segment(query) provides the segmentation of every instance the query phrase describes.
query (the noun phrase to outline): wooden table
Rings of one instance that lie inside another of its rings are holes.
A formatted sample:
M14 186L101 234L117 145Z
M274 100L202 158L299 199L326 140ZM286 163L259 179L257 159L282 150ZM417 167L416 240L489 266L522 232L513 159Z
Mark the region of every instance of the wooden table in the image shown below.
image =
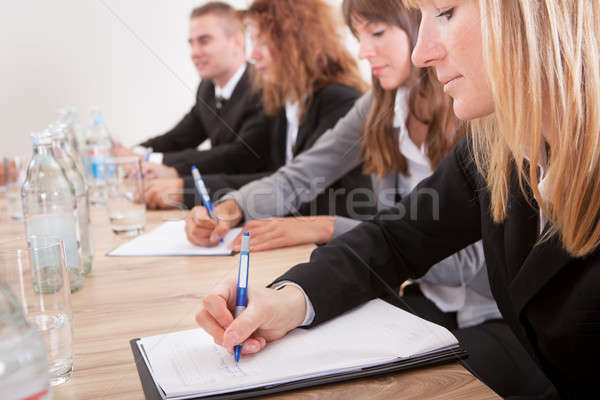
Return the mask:
M87 277L84 288L72 296L75 362L73 376L68 382L54 389L54 399L144 399L143 393L129 344L129 339L188 329L196 327L194 319L200 300L218 282L237 268L237 257L105 257L107 252L125 241L114 236L110 230L104 208L93 208L92 214L95 256L92 274ZM457 363L380 377L318 387L268 397L272 399L459 399L499 399L497 395ZM251 285L266 285L289 267L307 260L314 246L309 245L253 254ZM7 238L24 233L23 222L9 222L4 212L0 220L0 238ZM169 218L177 218L185 215L178 211L148 212L146 229L151 229Z

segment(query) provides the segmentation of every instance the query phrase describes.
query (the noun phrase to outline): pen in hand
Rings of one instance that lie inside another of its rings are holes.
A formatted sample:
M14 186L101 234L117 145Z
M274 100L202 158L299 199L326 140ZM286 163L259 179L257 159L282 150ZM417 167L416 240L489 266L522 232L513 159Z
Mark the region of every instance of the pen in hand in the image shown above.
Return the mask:
M146 163L150 161L150 156L152 155L153 151L152 147L148 147L145 154L144 160Z
M212 203L206 187L198 170L194 164L191 169L192 176L195 184L196 189L201 196L202 202L212 220L218 223L218 219L214 211ZM222 243L225 241L221 237L220 242Z
M249 232L244 232L242 237L237 286L236 295L236 305L234 315L235 319L246 309L247 303L247 291L248 279L249 261L250 241ZM239 344L234 347L234 358L236 363L239 361L243 344Z

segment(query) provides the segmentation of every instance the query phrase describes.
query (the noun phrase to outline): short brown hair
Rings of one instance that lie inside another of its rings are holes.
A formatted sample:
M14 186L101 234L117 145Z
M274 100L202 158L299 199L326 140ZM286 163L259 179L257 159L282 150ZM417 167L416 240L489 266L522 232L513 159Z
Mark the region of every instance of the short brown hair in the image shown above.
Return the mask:
M243 26L241 20L237 11L227 3L216 1L211 1L193 9L190 15L190 19L192 19L207 15L214 15L221 18L223 21L223 27L226 33L230 35L240 32L243 32Z

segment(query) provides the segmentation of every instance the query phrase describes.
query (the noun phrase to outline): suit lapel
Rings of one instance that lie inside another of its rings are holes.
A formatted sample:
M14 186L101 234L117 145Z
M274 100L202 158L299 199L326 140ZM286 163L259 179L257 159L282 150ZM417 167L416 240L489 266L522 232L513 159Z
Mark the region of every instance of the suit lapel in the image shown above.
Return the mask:
M511 182L511 198L508 209L508 215L504 225L505 229L506 256L508 277L515 277L509 281L509 292L517 317L529 301L550 281L571 258L563 249L557 234L542 242L539 242L539 209L532 193L528 191L529 201L523 196L517 181L516 174L513 174Z
M557 235L554 235L549 239L534 246L521 267L519 271L509 286L509 288L516 313L519 315L528 302L573 258L564 250Z
M316 97L313 99L311 107L307 111L304 119L300 121L296 142L293 148L293 155L295 156L299 153L303 151L308 137L310 137L316 128L317 110Z
M287 126L287 121L285 111L283 108L276 116L272 117L274 120L274 128L272 131L272 156L274 159L275 165L278 169L279 166L285 165L286 159Z

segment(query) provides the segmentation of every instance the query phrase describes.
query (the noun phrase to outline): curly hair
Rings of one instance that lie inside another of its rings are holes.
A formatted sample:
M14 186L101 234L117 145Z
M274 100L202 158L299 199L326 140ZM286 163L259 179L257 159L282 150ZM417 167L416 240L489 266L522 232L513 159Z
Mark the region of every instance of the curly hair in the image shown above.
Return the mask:
M312 102L314 92L331 83L342 84L362 91L366 90L367 85L360 75L356 59L350 54L343 41L342 24L340 19L335 17L330 6L322 0L255 0L248 9L242 12L243 18L256 24L259 34L268 47L272 57L274 79L268 83L256 74L254 79L256 86L262 90L264 111L269 115L273 115L288 101L298 101L301 106L300 114L302 118Z

